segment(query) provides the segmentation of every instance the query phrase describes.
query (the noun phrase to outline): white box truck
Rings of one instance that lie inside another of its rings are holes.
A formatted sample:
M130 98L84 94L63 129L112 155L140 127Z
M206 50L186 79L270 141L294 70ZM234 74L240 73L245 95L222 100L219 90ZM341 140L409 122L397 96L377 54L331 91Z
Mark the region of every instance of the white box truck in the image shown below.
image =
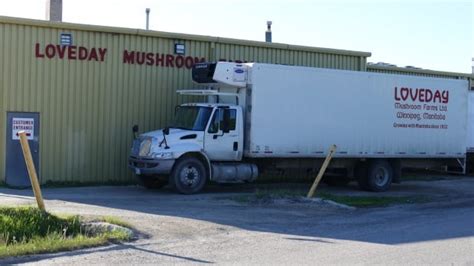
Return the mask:
M135 139L129 159L129 165L143 185L150 187L162 186L168 181L181 193L187 194L196 193L202 189L207 180L223 183L248 182L255 180L259 172L274 169L303 168L309 170L318 170L332 143L338 146L329 168L335 171L344 169L345 175L334 182L348 182L348 177L357 179L361 188L373 191L387 191L392 182L398 182L403 168L409 167L455 169L464 173L466 166L468 99L468 82L464 80L447 79L280 65L253 63L242 64L225 62L196 64L191 77L197 83L208 87L204 89L182 90L177 93L206 96L206 102L182 104L176 108L174 123L164 129L142 134Z

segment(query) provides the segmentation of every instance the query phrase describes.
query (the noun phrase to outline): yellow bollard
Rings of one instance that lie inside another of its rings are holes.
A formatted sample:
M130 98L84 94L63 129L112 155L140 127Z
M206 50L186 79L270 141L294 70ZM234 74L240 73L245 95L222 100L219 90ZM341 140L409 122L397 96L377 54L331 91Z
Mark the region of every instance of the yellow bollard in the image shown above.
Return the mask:
M18 132L20 139L22 149L25 161L28 171L33 190L38 206L38 208L44 211L45 211L45 207L41 191L38 180L36 171L32 157L26 134L24 131L19 131L21 132Z
M329 164L332 157L336 150L336 145L332 145L330 148L329 152L319 172L307 195L307 198L309 198L313 197L316 189L325 172L327 167Z

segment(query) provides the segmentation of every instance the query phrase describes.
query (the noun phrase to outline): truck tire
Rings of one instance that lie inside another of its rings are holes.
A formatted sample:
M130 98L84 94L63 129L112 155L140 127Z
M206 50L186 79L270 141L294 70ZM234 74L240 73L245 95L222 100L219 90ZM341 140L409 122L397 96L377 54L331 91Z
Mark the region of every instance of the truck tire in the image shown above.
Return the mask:
M367 179L367 189L371 191L377 192L381 192L386 191L390 188L393 178L394 173L391 164L386 160L373 160L369 165Z
M163 187L168 184L167 180L163 180L156 177L150 176L145 176L139 175L137 177L139 185L140 185L148 189L158 189Z
M199 159L191 157L187 157L179 160L176 164L170 176L170 182L176 191L183 194L194 194L200 192L206 184L207 178L206 170L203 164Z

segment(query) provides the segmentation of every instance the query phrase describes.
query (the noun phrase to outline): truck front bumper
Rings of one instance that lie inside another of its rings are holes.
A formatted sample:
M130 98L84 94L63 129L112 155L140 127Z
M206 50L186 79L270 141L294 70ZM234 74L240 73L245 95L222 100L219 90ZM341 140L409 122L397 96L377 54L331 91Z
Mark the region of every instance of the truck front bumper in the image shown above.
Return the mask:
M174 159L161 160L145 158L140 157L130 156L128 164L129 168L133 170L135 174L140 175L168 174L170 174L175 161Z

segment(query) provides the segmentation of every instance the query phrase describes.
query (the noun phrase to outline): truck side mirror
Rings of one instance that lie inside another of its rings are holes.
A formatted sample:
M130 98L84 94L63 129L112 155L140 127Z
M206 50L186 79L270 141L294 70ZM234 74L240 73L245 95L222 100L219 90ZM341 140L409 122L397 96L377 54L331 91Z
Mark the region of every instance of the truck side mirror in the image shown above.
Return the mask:
M137 135L139 130L139 126L138 125L134 125L132 128L132 132L133 132L134 139L137 139Z

